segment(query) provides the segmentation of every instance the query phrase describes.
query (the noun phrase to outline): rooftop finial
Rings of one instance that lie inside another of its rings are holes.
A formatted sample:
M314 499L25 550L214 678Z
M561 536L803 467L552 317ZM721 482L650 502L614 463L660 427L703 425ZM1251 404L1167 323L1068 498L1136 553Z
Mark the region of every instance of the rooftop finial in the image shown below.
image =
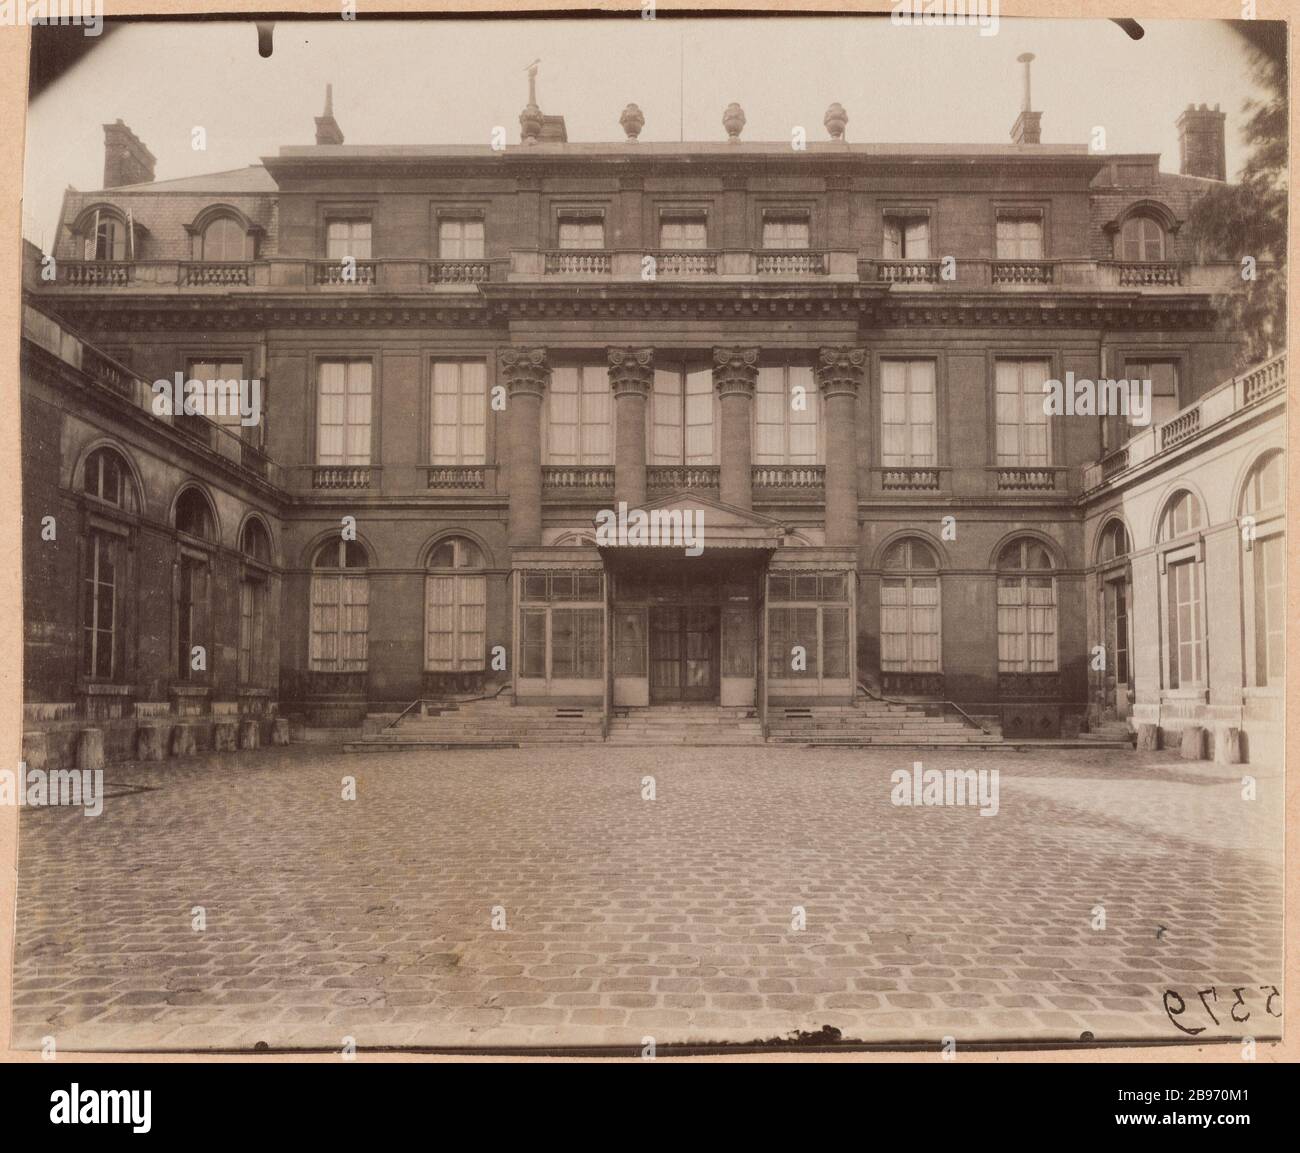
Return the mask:
M1022 111L1032 111L1031 92L1031 65L1035 58L1035 54L1026 52L1017 57L1018 62L1024 64L1023 75L1023 86Z
M536 78L540 63L540 58L536 58L526 69L529 80L529 106L537 106L536 93Z

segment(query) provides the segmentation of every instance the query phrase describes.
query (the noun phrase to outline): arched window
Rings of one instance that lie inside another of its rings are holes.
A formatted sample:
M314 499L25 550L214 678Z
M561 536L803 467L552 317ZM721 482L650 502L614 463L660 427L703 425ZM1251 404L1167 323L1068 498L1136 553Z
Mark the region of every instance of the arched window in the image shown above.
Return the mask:
M241 223L232 216L224 215L215 217L202 231L200 260L212 262L238 262L246 259L247 235Z
M430 553L426 583L426 636L425 669L431 672L481 671L485 666L486 596L486 576L480 571L484 564L481 549L466 537L448 537L438 542Z
M269 568L271 561L270 537L260 521L252 518L244 527L240 544L245 561L240 586L240 625L238 659L238 679L240 684L261 687L267 678L266 659L266 608L269 592Z
M1020 538L1009 543L1002 549L997 561L998 649L1000 672L1055 672L1057 668L1057 586L1052 556L1044 544L1031 538Z
M1159 540L1165 542L1194 531L1202 527L1203 519L1200 502L1191 492L1183 490L1174 495L1167 503L1160 525Z
M1104 564L1127 556L1130 550L1127 532L1123 523L1118 520L1112 520L1104 527L1099 541L1098 554L1099 561Z
M1161 561L1165 576L1164 586L1167 651L1167 688L1198 688L1206 682L1204 639L1205 635L1202 562L1194 539L1180 543L1180 538L1188 537L1204 525L1204 517L1200 502L1191 492L1182 489L1168 500L1161 518L1158 539L1161 544L1172 543L1174 547L1161 551Z
M112 448L104 447L95 450L86 459L83 477L83 491L100 500L126 511L134 511L134 490L128 466L119 453Z
M1247 669L1253 671L1253 684L1259 688L1282 683L1285 650L1286 570L1284 505L1285 501L1285 470L1283 453L1279 450L1268 454L1255 464L1247 478L1241 500L1242 542L1247 554L1243 567L1245 601L1248 609L1247 646L1253 653L1253 661L1248 654Z
M939 672L941 666L940 615L938 563L933 549L920 539L904 539L893 544L884 555L881 588L881 613L880 624L881 670L895 672Z
M318 548L314 557L311 587L311 630L309 659L311 671L330 672L363 672L367 670L368 647L368 559L364 548L357 542L339 539L328 540Z
M1145 214L1135 214L1125 220L1118 235L1116 259L1128 262L1156 262L1165 260L1165 232L1160 222L1153 216Z
M178 499L175 511L175 526L178 531L203 540L212 540L215 530L214 519L210 504L202 492L196 488L187 488Z

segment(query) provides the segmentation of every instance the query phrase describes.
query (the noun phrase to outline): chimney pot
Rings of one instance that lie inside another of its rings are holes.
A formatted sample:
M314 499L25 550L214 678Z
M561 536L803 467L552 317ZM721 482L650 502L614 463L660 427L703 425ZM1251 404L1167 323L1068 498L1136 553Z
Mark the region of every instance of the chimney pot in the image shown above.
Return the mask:
M316 130L316 145L340 145L344 143L344 137L341 129L334 117L333 111L332 84L326 84L325 106L323 115L315 118Z
M1198 107L1191 105L1179 116L1176 125L1179 137L1180 165L1181 174L1226 181L1225 114L1216 107L1212 110L1204 103Z

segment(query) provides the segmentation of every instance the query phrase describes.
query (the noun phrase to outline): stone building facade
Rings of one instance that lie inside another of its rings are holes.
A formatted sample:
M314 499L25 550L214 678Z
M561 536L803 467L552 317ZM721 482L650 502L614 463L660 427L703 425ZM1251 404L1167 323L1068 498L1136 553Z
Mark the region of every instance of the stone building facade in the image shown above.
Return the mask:
M1278 724L1280 712L1250 678L1271 663L1274 547L1230 548L1246 499L1216 484L1166 538L1158 526L1181 477L1254 475L1282 440L1283 366L1234 379L1235 338L1220 318L1237 266L1198 257L1179 229L1195 196L1223 173L1223 114L1201 107L1182 114L1183 173L1161 173L1156 154L1115 156L1038 142L1039 113L1021 112L1008 145L850 144L838 104L825 117L830 139L803 148L743 141L743 111L731 105L717 142L640 142L643 115L629 105L618 143L576 143L530 100L517 146L349 146L328 102L313 146L288 146L244 170L157 182L150 152L121 122L106 127L105 189L67 194L53 263L28 275L24 373L28 717L119 718L123 731L154 713L296 715L318 723L350 723L427 698L509 690L516 703L610 711L686 701L770 710L851 702L862 687L891 698L954 703L1018 736L1054 736L1106 718ZM259 379L264 405L256 426L149 412L149 385L180 373L185 379ZM1133 377L1152 381L1152 422L1046 412L1043 382ZM703 547L597 534L617 510L666 530L700 522ZM1164 633L1171 564L1182 611L1200 604L1201 657ZM111 510L85 474L103 448L125 494ZM109 591L92 589L101 532L120 550ZM31 535L48 508L77 524L50 549ZM1200 601L1180 566L1188 547L1200 558ZM182 658L197 645L212 650L207 669L186 672ZM1192 662L1168 685L1168 645Z

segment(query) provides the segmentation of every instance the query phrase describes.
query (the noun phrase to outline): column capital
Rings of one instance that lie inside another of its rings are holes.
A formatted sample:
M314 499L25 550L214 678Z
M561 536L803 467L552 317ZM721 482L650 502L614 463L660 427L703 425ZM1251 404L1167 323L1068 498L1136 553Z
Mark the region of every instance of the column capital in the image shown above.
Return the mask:
M847 346L833 346L820 348L817 374L822 394L827 397L838 395L856 396L865 376L867 360L866 348Z
M607 351L608 374L612 390L616 398L624 396L648 396L653 386L653 348L609 347Z
M527 394L543 395L550 379L550 369L547 357L547 348L540 346L509 346L498 350L498 364L501 381L506 385L508 397Z
M713 351L713 377L715 388L720 396L735 395L753 396L757 381L759 352L758 348L726 347L715 347Z

